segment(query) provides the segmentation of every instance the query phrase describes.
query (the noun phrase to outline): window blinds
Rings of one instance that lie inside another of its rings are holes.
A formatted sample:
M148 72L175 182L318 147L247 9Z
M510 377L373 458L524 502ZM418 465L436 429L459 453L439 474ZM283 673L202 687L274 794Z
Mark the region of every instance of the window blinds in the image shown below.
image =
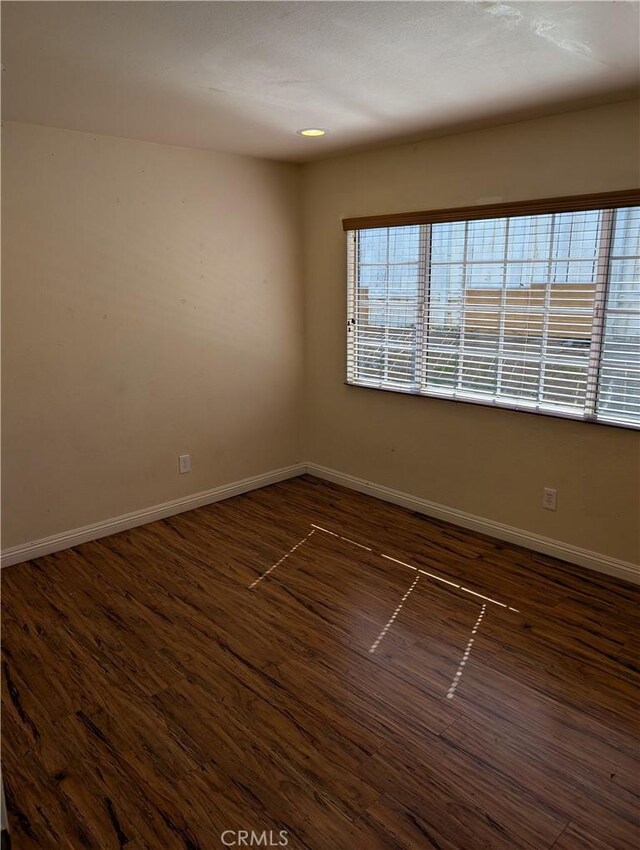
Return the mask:
M624 207L368 228L348 231L348 382L365 386L425 394L640 427L640 207Z

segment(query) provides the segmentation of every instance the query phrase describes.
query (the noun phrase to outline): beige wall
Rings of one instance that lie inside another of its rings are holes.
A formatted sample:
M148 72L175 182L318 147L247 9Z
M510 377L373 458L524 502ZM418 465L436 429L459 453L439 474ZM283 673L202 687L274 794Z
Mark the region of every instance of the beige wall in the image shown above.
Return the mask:
M344 386L346 294L345 240L341 228L341 217L379 214L631 188L640 186L638 104L629 102L314 163L304 169L306 325L306 454L311 461L433 501L616 558L638 562L640 433L528 414ZM541 509L542 487L559 488L557 513Z
M626 430L344 386L345 248L341 217L626 188L639 185L637 106L630 102L310 164L303 169L304 235L300 224L299 167L250 159L20 124L5 125L3 157L3 548L69 530L306 459L446 505L627 561L638 560L639 433ZM542 486L559 488L559 510L553 514L540 508ZM193 473L177 475L177 455L192 454ZM303 304L301 247L304 251L306 296Z
M3 549L301 461L298 429L302 354L299 204L299 167L245 158L27 125L7 124L3 134ZM176 462L180 453L192 454L193 473L179 476Z

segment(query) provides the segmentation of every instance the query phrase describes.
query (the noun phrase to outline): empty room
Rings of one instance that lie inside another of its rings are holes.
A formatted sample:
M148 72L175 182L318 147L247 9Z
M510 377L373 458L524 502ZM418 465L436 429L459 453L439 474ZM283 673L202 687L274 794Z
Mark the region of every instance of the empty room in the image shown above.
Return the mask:
M2 723L1 728L2 850L209 850L257 847L315 850L637 850L640 838L640 4L634 0L444 0L363 2L38 2L2 2Z

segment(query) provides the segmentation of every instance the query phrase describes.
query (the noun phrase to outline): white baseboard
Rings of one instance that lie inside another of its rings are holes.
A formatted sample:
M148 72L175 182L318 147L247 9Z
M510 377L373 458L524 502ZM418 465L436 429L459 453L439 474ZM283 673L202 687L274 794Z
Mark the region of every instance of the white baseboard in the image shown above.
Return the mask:
M245 479L138 511L10 548L2 551L1 562L2 567L16 564L167 517L187 511L307 473L354 490L432 517L591 569L640 585L640 567L631 563L575 546L427 500L313 463L301 463Z
M304 474L306 470L306 464L298 464L248 478L202 492L167 502L100 522L7 549L2 551L1 566L6 567L49 554L109 535L251 491L275 483Z
M306 467L308 473L359 492L364 493L423 514L455 524L565 561L635 583L640 585L640 567L632 563L565 543L424 499L309 462Z

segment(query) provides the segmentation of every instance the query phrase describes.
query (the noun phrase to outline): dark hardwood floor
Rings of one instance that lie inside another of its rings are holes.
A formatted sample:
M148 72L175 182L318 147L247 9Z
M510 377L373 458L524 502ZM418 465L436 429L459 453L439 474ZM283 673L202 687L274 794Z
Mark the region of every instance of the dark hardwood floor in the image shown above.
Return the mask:
M225 846L221 836L226 830L254 832L275 846L286 829L287 846L294 850L620 850L639 846L640 761L638 752L638 588L441 522L431 520L307 476L3 570L3 773L15 848L214 850ZM231 832L223 834L228 846L250 846Z

